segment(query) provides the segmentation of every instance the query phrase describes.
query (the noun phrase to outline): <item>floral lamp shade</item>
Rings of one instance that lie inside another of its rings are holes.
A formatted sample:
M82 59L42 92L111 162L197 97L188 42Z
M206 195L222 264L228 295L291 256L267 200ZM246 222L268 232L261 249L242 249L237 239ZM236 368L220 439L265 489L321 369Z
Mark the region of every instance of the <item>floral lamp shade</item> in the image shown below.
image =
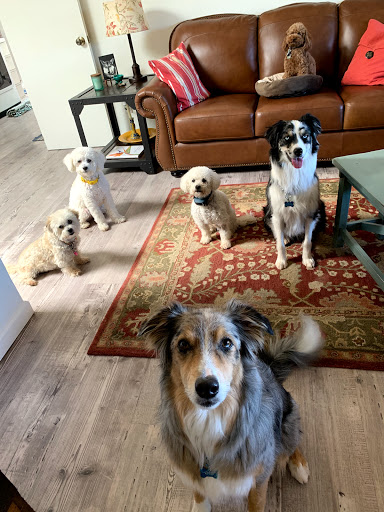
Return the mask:
M149 30L145 20L142 4L140 0L113 0L115 1L104 2L103 4L106 28L106 35L109 37L127 34Z

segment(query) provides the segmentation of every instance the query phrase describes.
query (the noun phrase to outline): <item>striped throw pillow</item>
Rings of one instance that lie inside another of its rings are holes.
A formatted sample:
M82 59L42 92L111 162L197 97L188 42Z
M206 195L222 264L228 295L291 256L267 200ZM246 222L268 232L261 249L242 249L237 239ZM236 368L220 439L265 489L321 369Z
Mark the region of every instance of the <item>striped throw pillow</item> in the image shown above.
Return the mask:
M165 57L157 60L152 60L148 61L149 66L160 80L169 85L178 100L177 107L180 112L208 98L210 94L201 81L183 42L181 42L179 46L172 52Z

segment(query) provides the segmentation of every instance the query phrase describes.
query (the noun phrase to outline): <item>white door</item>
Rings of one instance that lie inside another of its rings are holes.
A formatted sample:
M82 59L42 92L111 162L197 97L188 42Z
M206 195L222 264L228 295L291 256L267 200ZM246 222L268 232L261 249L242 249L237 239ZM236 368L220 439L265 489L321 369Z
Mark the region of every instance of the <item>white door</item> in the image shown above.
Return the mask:
M69 99L92 85L90 75L95 73L96 69L83 20L78 0L8 0L0 2L0 19L40 128L48 149L61 149L81 146L72 114L68 103ZM88 144L92 146L102 146L109 142L111 135L110 125L103 105L92 105L84 107L81 117ZM78 46L75 40L82 36L86 42L84 46Z

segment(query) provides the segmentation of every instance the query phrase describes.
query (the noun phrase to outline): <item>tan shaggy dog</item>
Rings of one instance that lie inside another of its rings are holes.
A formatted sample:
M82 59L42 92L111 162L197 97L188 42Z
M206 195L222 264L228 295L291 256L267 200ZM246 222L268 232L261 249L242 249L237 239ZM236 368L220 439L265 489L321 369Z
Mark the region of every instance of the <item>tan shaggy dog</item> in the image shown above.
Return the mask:
M232 207L228 198L224 192L217 190L220 185L220 178L216 172L209 168L204 166L197 166L192 168L181 178L180 185L181 190L190 194L194 197L191 206L191 213L194 220L201 232L201 237L200 242L207 245L212 239L212 234L218 231L220 235L220 245L222 249L229 249L231 246L231 240L237 228L246 226L257 222L256 216L248 215L244 215L237 217L235 211Z
M20 255L16 265L7 266L8 273L17 273L19 282L33 286L37 285L36 276L41 273L56 269L60 269L65 274L73 276L77 276L82 273L78 265L82 265L87 263L91 260L85 257L81 257L77 249L79 238L80 224L76 212L69 209L60 209L48 217L42 236L28 246Z
M309 52L309 50L312 46L311 40L308 32L303 23L298 22L291 25L287 31L282 46L282 48L285 53L284 64L284 74L283 78L287 78L295 76L310 74L316 75L316 64L314 58Z

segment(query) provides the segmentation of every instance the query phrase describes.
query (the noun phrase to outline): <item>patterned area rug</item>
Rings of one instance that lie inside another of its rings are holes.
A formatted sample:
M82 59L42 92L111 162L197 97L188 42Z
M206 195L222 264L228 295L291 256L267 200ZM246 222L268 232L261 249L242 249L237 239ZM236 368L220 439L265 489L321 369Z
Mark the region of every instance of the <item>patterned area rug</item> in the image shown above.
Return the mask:
M252 213L261 219L254 225L241 229L236 233L231 250L221 250L218 238L205 247L199 243L200 234L190 215L190 197L177 188L172 190L131 270L102 323L89 350L88 354L154 357L153 353L146 351L136 334L140 323L156 310L172 300L177 300L187 305L196 306L222 305L233 297L248 302L269 318L274 329L288 332L297 327L297 318L300 313L309 314L316 318L326 336L326 347L318 364L324 366L384 370L384 294L356 258L346 248L332 249L332 232L337 199L338 180L321 180L321 195L326 204L327 220L326 232L320 235L314 252L317 265L314 270L307 270L301 263L301 244L294 244L287 248L288 268L279 272L275 267L276 251L273 237L265 230L262 220L266 184L229 185L221 187L236 208L236 214ZM354 234L362 246L379 266L384 267L384 241L377 240L373 234L361 231ZM351 200L351 219L369 218L378 214L371 205L353 190Z

